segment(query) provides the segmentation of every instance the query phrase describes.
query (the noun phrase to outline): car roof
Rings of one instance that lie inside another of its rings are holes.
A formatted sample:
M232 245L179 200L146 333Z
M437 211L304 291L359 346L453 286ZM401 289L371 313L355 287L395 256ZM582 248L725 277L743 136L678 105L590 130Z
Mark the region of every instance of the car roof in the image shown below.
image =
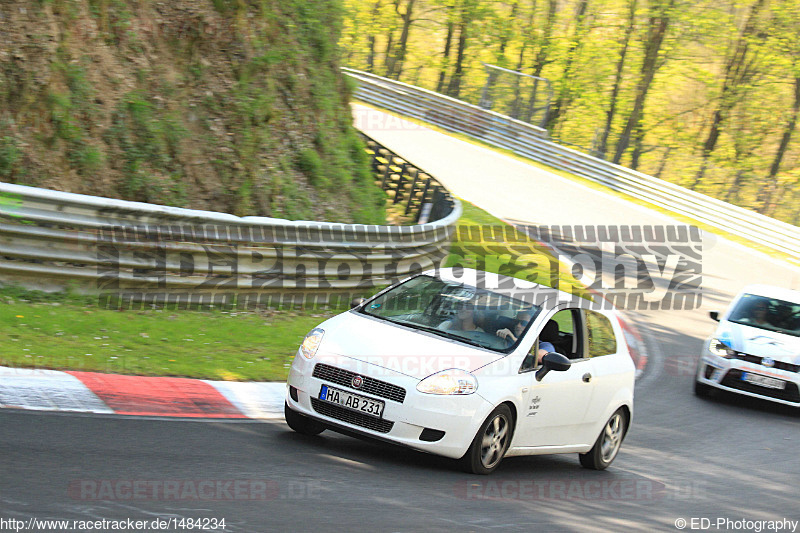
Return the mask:
M800 304L800 291L781 287L762 284L755 284L744 287L740 293L741 295L748 294L779 299Z
M584 297L518 278L462 267L449 267L425 271L421 274L437 277L445 281L459 283L494 292L510 297L540 304L546 300L553 306L556 302L569 302L581 307L597 306L592 301Z

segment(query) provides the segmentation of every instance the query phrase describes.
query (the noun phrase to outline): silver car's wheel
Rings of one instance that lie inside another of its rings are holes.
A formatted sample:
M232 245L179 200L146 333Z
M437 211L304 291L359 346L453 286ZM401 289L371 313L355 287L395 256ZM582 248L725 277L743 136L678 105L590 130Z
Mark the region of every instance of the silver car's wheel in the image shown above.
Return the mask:
M513 433L513 418L509 407L505 405L500 405L490 414L481 426L474 439L468 451L462 459L463 465L468 472L479 474L488 474L497 468L504 456L510 444Z
M624 410L620 409L613 414L604 427L592 449L588 452L579 456L581 465L587 468L602 470L606 468L612 463L619 451L627 429L627 416Z

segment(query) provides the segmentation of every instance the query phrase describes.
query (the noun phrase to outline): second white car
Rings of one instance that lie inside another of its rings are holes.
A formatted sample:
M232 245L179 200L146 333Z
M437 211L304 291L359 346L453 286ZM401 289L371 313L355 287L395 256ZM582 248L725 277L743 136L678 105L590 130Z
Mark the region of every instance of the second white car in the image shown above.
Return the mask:
M716 312L710 312L711 318L720 322L715 331L705 342L695 377L695 393L700 396L707 395L714 388L787 405L800 407L800 291L764 285L753 285L743 289L732 302L727 311L721 316Z

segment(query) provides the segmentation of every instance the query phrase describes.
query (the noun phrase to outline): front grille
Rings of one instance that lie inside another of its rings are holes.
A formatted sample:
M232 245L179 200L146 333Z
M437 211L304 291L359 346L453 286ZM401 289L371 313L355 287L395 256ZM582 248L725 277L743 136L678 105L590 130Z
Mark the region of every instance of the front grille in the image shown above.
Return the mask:
M332 366L320 363L315 366L313 373L313 377L334 383L358 391L367 393L401 403L405 400L406 391L402 387L362 375L363 383L360 389L355 389L352 385L353 378L359 374Z
M316 398L311 398L312 407L317 412L325 416L382 433L388 433L392 429L394 422L377 418L350 410L343 407L320 400Z
M766 367L762 362L764 358L757 356L748 354L741 352L735 352L733 356L737 359L756 364L764 366L767 368L773 368L793 372L800 372L800 365L778 361L774 361L774 365L771 367Z
M731 369L725 376L721 382L721 385L735 389L795 403L800 403L800 392L796 384L791 382L787 382L785 389L781 390L764 387L741 380L742 371L737 369Z

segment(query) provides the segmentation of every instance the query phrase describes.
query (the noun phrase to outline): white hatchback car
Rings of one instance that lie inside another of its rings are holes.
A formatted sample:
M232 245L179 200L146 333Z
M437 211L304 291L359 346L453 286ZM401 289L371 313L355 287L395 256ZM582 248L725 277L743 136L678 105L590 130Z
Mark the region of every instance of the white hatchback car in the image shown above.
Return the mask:
M764 285L755 285L744 288L721 318L717 312L710 312L711 318L720 322L714 334L706 340L698 366L695 382L695 393L700 396L706 395L714 388L794 406L800 406L800 291Z
M306 335L289 371L285 415L288 425L297 432L314 435L326 429L375 438L460 460L467 471L486 475L496 468L504 456L579 453L582 466L603 470L614 460L631 422L635 371L618 318L613 311L591 310L592 302L530 282L462 268L426 272L400 282L349 311L329 319Z

